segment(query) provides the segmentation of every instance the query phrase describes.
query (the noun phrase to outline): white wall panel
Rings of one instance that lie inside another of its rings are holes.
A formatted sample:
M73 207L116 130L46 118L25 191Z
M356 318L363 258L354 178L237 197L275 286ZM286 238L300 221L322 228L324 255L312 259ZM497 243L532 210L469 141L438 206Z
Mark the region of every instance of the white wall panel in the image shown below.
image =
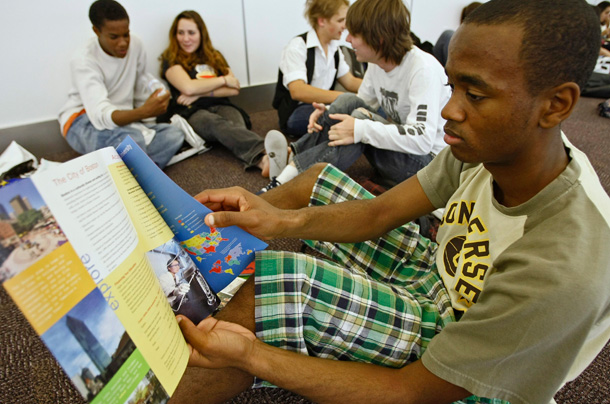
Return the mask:
M2 57L0 72L0 128L7 127L55 118L58 110L62 104L70 82L66 67L74 46L93 34L87 15L89 5L85 2L72 2L68 0L56 0L52 1L5 1L0 4L0 46ZM85 16L77 19L76 14Z
M411 29L423 41L428 41L434 44L442 32L448 29L455 30L459 27L461 13L463 8L472 2L471 0L403 0L411 12L412 18ZM602 0L587 0L589 4L597 4ZM484 3L489 0L478 0L479 2Z
M412 32L420 38L422 42L428 41L434 44L442 32L448 29L456 30L460 23L460 18L463 7L471 3L471 0L411 0L412 4L410 11L412 19L411 26Z
M5 128L56 119L57 113L65 101L70 84L69 61L75 50L90 37L94 36L88 17L89 1L51 0L31 0L27 1L1 1L0 6L0 47L3 59L0 72L0 128ZM168 43L168 32L174 17L184 9L193 9L201 14L208 28L213 43L225 56L242 85L247 85L247 72L241 0L181 0L177 1L155 0L121 0L129 15L131 32L140 37L144 43L147 53L149 71L158 76L159 64L158 57Z
M246 30L250 79L250 84L255 85L276 82L278 67L282 50L291 38L304 32L311 28L303 15L305 0L243 0L246 19Z

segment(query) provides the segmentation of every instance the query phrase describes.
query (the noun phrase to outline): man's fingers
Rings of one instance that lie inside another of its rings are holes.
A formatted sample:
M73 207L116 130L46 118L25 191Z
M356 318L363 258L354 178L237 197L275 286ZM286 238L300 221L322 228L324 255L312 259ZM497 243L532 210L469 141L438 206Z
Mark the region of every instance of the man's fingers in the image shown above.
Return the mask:
M329 114L329 117L334 120L338 120L343 121L348 118L350 117L350 115L344 114Z
M210 213L205 218L205 223L210 227L217 227L221 228L231 226L236 226L258 238L265 240L270 240L278 235L278 230L265 221L267 216L263 215L256 211L235 212L225 211Z
M226 227L235 225L239 227L246 228L252 225L253 221L248 213L249 212L241 212L222 211L209 214L205 218L205 222L208 226L213 227Z
M322 130L322 126L316 123L314 123L314 124L308 127L308 133L319 132Z
M195 326L191 320L184 316L179 315L176 317L179 326L187 342L189 342L193 347L197 348L198 347L192 343L195 342L199 339L202 334L200 330Z
M244 214L240 212L233 212L222 211L209 214L205 217L205 222L208 226L213 227L226 227L234 225L240 226L244 226Z
M217 204L223 206L231 206L235 208L238 208L242 205L247 202L244 196L246 191L242 189L235 187L236 188L212 190L207 190L200 193L195 196L196 200L205 205L212 204Z
M199 323L199 326L195 326L186 316L178 315L176 318L182 333L189 346L190 353L188 365L193 366L204 367L209 364L208 359L201 353L205 351L205 345L207 337L207 332L213 328L213 324L204 327L204 323L209 322L215 322L216 320L210 317L203 320Z
M170 93L167 91L162 95L158 95L158 96L160 100L169 101L170 97Z
M221 203L211 202L207 202L204 204L202 204L212 211L231 210L231 208L223 205Z

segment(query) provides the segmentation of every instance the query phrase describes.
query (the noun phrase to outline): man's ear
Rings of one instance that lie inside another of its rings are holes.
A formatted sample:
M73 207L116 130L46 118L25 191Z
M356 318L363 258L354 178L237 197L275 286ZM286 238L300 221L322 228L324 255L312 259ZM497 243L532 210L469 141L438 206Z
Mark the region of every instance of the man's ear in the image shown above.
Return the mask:
M570 116L576 104L580 97L580 88L575 82L567 82L548 90L546 93L546 101L544 105L544 109L539 122L540 128L549 129L557 126Z
M326 19L322 17L318 17L317 22L318 27L324 27L326 23Z
M99 37L101 34L100 30L95 26L92 26L92 28L97 37Z

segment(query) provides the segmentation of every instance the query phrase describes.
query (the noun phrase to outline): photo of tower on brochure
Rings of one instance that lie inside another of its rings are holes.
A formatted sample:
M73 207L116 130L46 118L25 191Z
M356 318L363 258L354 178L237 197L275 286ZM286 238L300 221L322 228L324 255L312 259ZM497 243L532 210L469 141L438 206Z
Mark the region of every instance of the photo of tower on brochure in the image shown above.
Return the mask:
M89 403L110 383L119 370L133 354L136 348L125 329L108 304L100 291L96 287L90 294L76 305L62 318L44 333L41 338L60 364L77 389Z

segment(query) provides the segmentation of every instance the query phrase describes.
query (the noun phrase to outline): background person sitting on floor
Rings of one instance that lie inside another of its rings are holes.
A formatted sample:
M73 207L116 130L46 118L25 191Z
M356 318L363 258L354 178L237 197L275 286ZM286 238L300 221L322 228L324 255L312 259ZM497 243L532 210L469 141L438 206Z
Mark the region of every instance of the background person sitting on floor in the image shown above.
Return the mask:
M172 24L169 34L169 45L161 56L161 76L169 82L172 99L167 113L162 119L168 119L174 114L179 114L185 118L197 134L207 142L217 142L226 147L248 167L257 167L261 169L264 176L268 176L268 163L266 169L263 161L264 149L263 138L249 130L250 123L249 118L245 111L231 103L227 97L239 94L240 85L222 54L214 48L203 20L196 11L188 10L177 15Z
M608 44L608 40L610 36L610 28L607 26L610 22L610 1L603 1L595 6L593 5L591 6L596 12L599 17L600 21L600 27L602 35L602 39L601 46L599 54L601 56L610 56L610 44Z
M163 168L180 148L183 144L184 134L181 130L168 124L142 124L142 120L155 117L165 112L168 105L170 94L159 89L153 92L148 85L155 78L146 72L146 56L141 41L129 32L129 18L124 8L114 0L98 0L91 5L89 15L96 37L89 40L85 46L75 55L70 64L72 80L72 87L68 95L68 100L59 114L60 127L69 145L78 152L84 154L108 146L118 146L127 136L131 136L159 167Z
M445 66L447 59L448 53L448 49L451 38L455 32L454 30L445 30L439 37L434 46L432 52L439 62L444 66ZM479 2L473 2L468 5L462 9L460 20L460 25L464 20L468 14L475 10L475 9L482 4Z
M415 174L418 170L426 166L445 146L442 127L444 123L440 111L451 95L443 68L433 56L414 46L410 34L410 14L401 0L359 0L352 5L347 14L348 40L354 49L358 61L369 64L357 94L342 94L326 109L324 104L314 103L315 110L310 117L307 134L291 144L292 152L290 163L262 192L285 183L317 162L329 162L344 171L351 166L363 153L387 186L392 186ZM381 108L384 117L378 113Z
M353 181L330 165L318 165L288 184L259 197L238 188L205 191L197 197L215 211L205 218L209 226L237 225L260 237L292 237L328 241L307 243L330 256L330 262L299 254L264 251L257 252L255 273L222 311L195 326L182 317L179 324L192 349L190 365L173 399L174 403L221 401L250 386L270 383L293 391L316 402L466 403L549 403L561 386L584 370L610 338L610 225L610 202L586 156L567 141L559 126L569 117L579 98L579 89L594 67L600 39L597 17L583 0L490 0L472 13L458 29L450 45L447 74L453 93L443 112L448 146L421 172L376 198L352 201L366 196ZM441 206L447 206L437 245L420 237L410 220ZM547 41L555 33L567 41Z
M309 117L313 111L312 102L331 103L343 92L333 90L336 80L348 91L357 92L362 80L353 76L342 52L339 47L339 40L345 28L345 19L349 4L348 0L307 0L305 14L312 28L305 34L293 38L283 50L279 66L278 79L273 105L278 111L280 127L283 132L292 136L300 136L307 132Z
M595 6L599 9L600 19L600 26L602 34L602 37L606 37L610 36L610 1L602 1Z

